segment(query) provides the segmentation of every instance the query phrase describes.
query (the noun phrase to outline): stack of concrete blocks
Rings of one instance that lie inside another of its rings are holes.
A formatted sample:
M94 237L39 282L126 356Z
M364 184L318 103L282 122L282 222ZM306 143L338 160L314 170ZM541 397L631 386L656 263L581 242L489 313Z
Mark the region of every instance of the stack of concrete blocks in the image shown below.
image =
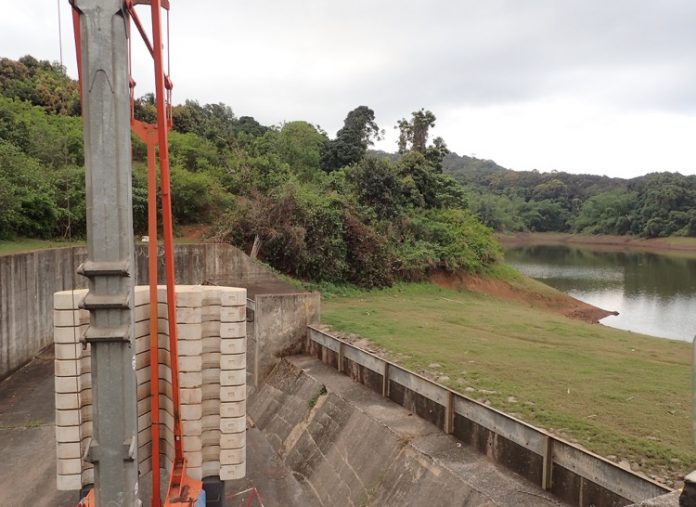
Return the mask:
M184 450L190 475L195 478L219 475L222 480L236 479L245 476L246 384L246 289L210 286L177 286L177 323L181 412ZM89 344L83 342L82 337L89 323L89 311L78 308L87 290L57 292L54 297L54 318L57 464L58 490L73 490L94 482L93 465L84 460L92 433L92 400ZM151 472L151 445L149 325L150 321L149 288L145 286L135 287L135 364L137 381L139 466L141 475ZM174 455L174 426L166 296L166 289L162 285L158 290L158 364L162 464L171 472Z

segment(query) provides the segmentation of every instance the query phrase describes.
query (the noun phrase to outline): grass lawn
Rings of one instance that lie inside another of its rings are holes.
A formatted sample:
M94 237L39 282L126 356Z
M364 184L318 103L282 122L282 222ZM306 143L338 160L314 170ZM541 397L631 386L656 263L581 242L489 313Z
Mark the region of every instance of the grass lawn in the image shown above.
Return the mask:
M35 239L19 238L15 240L0 240L0 255L7 255L27 252L40 249L55 248L84 245L85 241L72 241L47 240Z
M573 320L517 302L508 301L467 291L448 290L429 284L403 284L389 289L331 294L323 300L322 320L336 329L360 335L382 350L387 357L414 370L439 379L441 383L578 443L595 452L616 461L626 460L635 468L672 483L696 466L696 452L691 435L691 351L688 343L650 337Z

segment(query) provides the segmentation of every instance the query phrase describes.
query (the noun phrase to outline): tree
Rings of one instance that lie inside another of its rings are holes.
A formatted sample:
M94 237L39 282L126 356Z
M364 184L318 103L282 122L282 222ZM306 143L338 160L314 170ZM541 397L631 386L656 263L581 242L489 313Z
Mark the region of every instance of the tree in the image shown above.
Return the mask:
M400 154L404 154L408 151L414 151L425 154L430 127L431 128L435 126L436 117L431 111L421 108L421 110L413 112L411 121L404 119L400 120L395 128L399 129L399 136L398 145ZM444 141L439 137L439 144L444 145Z
M336 138L327 143L323 153L321 166L325 171L330 172L359 162L364 156L369 146L373 145L374 141L381 139L383 133L375 121L375 115L373 110L366 106L359 106L348 113L343 126L337 133Z

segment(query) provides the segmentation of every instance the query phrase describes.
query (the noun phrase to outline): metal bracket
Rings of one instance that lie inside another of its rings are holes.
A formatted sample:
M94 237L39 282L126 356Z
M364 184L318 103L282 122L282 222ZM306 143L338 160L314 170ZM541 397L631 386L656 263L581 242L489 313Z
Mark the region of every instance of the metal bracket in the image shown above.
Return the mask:
M122 447L123 459L125 461L134 461L137 444L137 439L134 434L130 439L125 440ZM97 443L92 443L92 438L90 438L83 458L86 461L94 464L100 460L101 448Z
M89 326L84 335L84 341L88 343L123 342L130 342L130 337L129 326L121 326L114 328L103 328L95 326Z
M95 310L102 309L106 310L111 309L119 309L126 310L130 309L130 293L110 295L98 295L90 291L83 299L79 306L82 308L89 310Z
M88 278L96 276L113 276L130 277L129 263L127 261L121 262L105 262L89 261L89 260L82 263L77 269L77 273Z

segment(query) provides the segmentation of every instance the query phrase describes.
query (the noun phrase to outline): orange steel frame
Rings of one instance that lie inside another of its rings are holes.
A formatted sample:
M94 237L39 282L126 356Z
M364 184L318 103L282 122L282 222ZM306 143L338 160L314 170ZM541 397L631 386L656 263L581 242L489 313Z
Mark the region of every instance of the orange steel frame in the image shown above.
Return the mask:
M173 507L193 505L202 491L202 482L191 478L187 475L183 448L180 406L175 280L168 143L168 130L172 127L171 106L171 95L172 83L163 63L162 10L170 11L169 0L124 0L124 8L135 25L154 61L155 83L155 100L157 112L157 124L148 124L133 118L135 81L130 78L131 98L131 126L133 131L147 146L148 184L148 234L150 317L150 381L152 456L152 507L161 507L160 486L160 441L158 325L158 275L157 262L158 252L157 229L157 159L159 159L167 304L174 427L174 464L164 505ZM136 4L150 5L153 37L151 41L135 9ZM81 42L78 13L73 9L73 25L78 64L78 74L81 82ZM93 490L80 505L89 506L94 505Z

